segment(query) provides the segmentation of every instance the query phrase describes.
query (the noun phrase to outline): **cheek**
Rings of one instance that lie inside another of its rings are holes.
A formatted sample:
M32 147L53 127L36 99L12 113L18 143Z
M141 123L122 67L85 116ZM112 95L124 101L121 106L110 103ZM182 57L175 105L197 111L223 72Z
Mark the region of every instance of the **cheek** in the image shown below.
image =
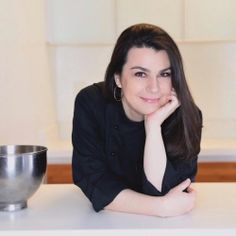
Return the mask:
M165 82L161 83L161 90L163 94L170 94L172 89L172 85L171 81L163 81Z
M124 93L125 94L129 95L130 94L134 94L140 91L142 88L139 83L134 83L136 82L131 79L124 79L122 82L122 89Z

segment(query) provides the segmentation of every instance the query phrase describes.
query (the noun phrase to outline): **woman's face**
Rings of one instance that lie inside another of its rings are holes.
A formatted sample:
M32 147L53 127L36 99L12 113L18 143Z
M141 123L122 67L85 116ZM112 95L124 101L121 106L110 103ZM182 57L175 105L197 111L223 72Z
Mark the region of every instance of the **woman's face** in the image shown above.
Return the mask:
M117 86L122 89L122 103L126 114L128 118L134 121L140 121L144 119L144 115L152 113L160 107L164 105L163 103L165 96L170 95L172 89L170 61L167 53L163 50L157 51L151 48L137 48L135 47L130 49L127 56L127 60L123 67L122 71L120 75L115 74L115 81Z

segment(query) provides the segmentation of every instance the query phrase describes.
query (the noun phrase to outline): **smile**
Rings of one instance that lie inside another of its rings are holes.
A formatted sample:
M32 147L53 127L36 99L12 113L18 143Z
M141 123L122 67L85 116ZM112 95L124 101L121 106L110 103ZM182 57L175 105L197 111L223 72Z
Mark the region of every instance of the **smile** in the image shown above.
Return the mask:
M160 98L145 98L141 97L142 100L147 103L158 103L160 100Z

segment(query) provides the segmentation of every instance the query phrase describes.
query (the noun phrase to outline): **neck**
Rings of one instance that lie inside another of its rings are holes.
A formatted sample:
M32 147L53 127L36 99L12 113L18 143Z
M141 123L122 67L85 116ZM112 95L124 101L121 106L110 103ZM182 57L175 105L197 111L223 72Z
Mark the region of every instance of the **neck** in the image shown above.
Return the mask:
M124 99L122 97L122 102L121 100L123 107L124 111L128 119L132 120L130 121L140 122L144 120L144 115L141 114L135 111L134 109L130 108L130 107Z

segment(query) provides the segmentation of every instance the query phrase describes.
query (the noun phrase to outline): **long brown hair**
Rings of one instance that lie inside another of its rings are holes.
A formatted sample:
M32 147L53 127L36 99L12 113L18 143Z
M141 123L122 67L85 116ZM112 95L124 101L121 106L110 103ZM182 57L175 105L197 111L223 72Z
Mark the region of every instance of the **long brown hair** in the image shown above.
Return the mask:
M114 89L118 90L115 83L114 78L114 74L121 74L124 64L126 63L128 51L134 47L140 48L145 47L152 48L158 51L164 49L167 53L170 61L172 74L172 85L175 90L181 105L174 113L163 122L162 127L163 138L168 156L175 158L181 158L183 159L190 158L198 154L200 150L200 145L202 121L201 112L196 106L187 84L183 67L182 57L176 44L166 31L156 26L149 24L136 24L123 31L117 41L112 54L111 59L106 71L105 78L105 90L111 100L114 100Z

